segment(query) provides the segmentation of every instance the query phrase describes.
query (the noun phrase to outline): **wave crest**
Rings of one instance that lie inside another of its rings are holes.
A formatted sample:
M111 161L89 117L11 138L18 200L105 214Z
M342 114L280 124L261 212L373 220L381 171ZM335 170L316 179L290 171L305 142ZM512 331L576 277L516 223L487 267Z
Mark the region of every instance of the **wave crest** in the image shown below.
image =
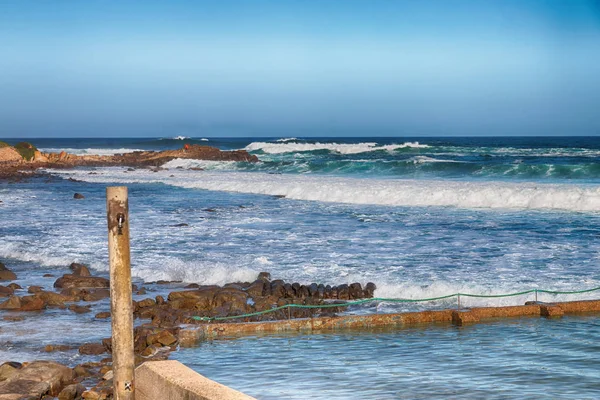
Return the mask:
M288 142L295 139L286 139L285 142L272 143L268 142L255 142L251 143L245 147L245 151L261 151L270 154L277 154L299 152L306 152L324 150L341 154L356 154L377 151L392 151L403 148L427 148L430 146L413 142L406 142L401 144L379 145L374 142L368 142L353 144L327 143L294 143Z

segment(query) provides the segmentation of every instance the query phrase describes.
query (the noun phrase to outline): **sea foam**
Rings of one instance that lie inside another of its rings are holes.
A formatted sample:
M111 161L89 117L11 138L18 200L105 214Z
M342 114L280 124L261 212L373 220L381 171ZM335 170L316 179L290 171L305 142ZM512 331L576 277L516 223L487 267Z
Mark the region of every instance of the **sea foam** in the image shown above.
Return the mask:
M70 171L50 170L56 174L74 176L81 180L92 182L144 183L155 182L186 188L280 196L292 199L326 202L395 206L480 208L497 209L518 209L584 211L591 212L600 211L600 185L519 183L496 181L474 182L430 180L379 179L297 175L275 175L260 173L254 173L171 170L155 173L139 170L124 175L122 168L106 168L96 171L98 175L89 175L84 171Z
M265 142L254 142L245 147L245 151L263 151L264 153L275 154L298 152L304 152L325 150L341 154L356 154L377 151L392 151L403 148L428 148L428 145L419 144L418 142L408 142L400 144L378 145L374 142L369 142L353 144L327 143L291 143L288 139L284 142L273 143Z

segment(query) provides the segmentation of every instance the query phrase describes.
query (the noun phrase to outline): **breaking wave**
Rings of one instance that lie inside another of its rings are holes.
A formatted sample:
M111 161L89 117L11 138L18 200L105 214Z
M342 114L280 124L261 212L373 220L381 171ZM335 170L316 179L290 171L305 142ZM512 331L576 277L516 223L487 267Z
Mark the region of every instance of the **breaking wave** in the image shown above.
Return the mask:
M138 170L124 175L121 168L106 168L98 171L98 175L89 175L84 171L68 171L50 170L54 173L69 176L76 175L77 179L93 182L141 183L156 182L186 188L280 196L292 199L324 202L419 207L443 207L509 209L556 210L593 212L600 211L600 186L594 185L523 183L491 181L476 182L430 180L378 179L300 175L270 174L243 172L170 170L153 173L146 170Z
M379 145L374 142L369 142L353 144L331 143L290 143L296 139L291 138L283 142L274 143L264 142L253 142L246 146L244 150L251 151L261 151L270 154L275 154L301 152L319 151L323 150L341 154L356 154L377 151L392 151L404 148L427 148L430 146L413 142L406 142L401 144Z

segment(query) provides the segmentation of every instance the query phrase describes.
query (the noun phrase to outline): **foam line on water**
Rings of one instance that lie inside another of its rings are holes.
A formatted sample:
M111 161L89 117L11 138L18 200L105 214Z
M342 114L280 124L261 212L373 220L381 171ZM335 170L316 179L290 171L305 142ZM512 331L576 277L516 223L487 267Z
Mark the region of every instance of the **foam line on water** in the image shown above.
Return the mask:
M436 180L395 180L297 175L273 175L261 173L217 172L199 171L171 170L155 173L140 169L124 175L122 168L106 168L98 171L98 175L89 175L84 171L68 171L52 170L53 173L69 176L75 175L78 179L91 182L144 183L156 182L186 188L282 196L290 199L355 204L426 207L426 206L469 208L554 210L596 212L600 210L600 186L594 185L520 183L487 181L481 182L448 181Z
M413 142L406 142L401 144L379 145L374 142L369 142L353 144L327 143L303 143L281 142L276 143L262 142L253 142L244 148L248 151L263 151L264 153L277 154L295 152L307 152L312 151L325 150L342 154L355 154L376 151L393 151L402 148L427 148L430 146Z

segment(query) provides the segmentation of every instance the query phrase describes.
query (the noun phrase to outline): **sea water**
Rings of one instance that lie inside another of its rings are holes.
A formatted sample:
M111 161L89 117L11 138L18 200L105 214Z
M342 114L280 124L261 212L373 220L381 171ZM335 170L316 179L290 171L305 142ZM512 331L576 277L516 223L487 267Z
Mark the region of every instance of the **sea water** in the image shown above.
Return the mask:
M211 284L254 280L259 271L270 271L273 278L309 284L376 283L376 297L419 299L455 293L502 294L532 289L579 290L600 286L599 250L600 218L600 139L591 138L187 138L154 139L33 139L34 144L46 151L67 151L78 154L113 154L132 151L180 148L186 143L216 146L225 150L246 149L262 160L257 163L212 162L195 160L172 160L160 171L114 167L45 171L48 175L22 183L0 183L0 259L23 278L21 284L51 286L54 281L43 274L61 275L72 261L88 264L99 274L107 273L105 186L126 184L130 189L132 269L136 281L175 280ZM600 384L598 367L574 363L567 374L563 362L597 350L590 340L574 339L597 336L596 318L567 318L560 322L533 320L492 324L460 330L454 328L273 338L252 338L214 343L176 354L202 373L260 398L303 398L334 398L368 398L461 397L465 390L490 385L478 397L514 397L525 387L514 384L515 375L531 366L532 396L569 397L576 393L558 387L575 381L582 397L590 396ZM0 354L1 358L25 360L43 356L38 350L46 343L57 343L48 318L34 321L2 324L0 342L7 344ZM62 342L80 343L110 335L107 322L95 321L92 314L72 315L62 312L53 317L73 327L59 337ZM572 337L555 358L542 351L511 351L519 337L525 347L536 343L535 337L555 334ZM436 347L470 352L470 360L485 369L487 364L499 366L488 383L458 359L442 358ZM455 298L443 301L412 304L380 304L379 312L455 307ZM511 305L533 300L532 294L498 299L462 299L463 305ZM264 360L251 365L255 372L277 366L275 375L257 373L252 380L244 379L252 361L267 354L271 360L287 359L291 362L270 364ZM597 292L565 296L539 295L543 301L597 298ZM344 364L341 372L328 374L327 359ZM390 346L407 340L418 355L418 363L404 346ZM503 374L500 366L509 360L519 367ZM351 313L374 312L372 304L351 309ZM406 373L407 364L418 364L420 374ZM74 363L79 356L65 352L64 361ZM149 296L167 289L151 285ZM106 311L109 303L101 301L94 309ZM73 200L74 192L84 193L85 200ZM459 374L443 368L454 362ZM192 363L208 356L211 363ZM554 396L542 389L554 385ZM440 375L435 386L426 382ZM492 337L497 346L484 346ZM291 376L301 364L303 373ZM241 363L225 363L234 357Z

